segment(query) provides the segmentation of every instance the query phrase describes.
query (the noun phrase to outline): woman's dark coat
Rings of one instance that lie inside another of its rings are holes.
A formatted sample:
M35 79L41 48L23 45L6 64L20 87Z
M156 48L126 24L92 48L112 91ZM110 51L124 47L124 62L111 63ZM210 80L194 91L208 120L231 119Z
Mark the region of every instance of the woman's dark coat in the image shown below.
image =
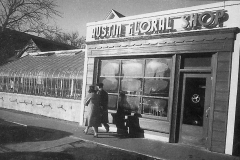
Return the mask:
M101 119L101 123L106 123L110 122L108 120L108 93L104 90L99 90L98 93L100 95L100 99L101 115L102 115Z

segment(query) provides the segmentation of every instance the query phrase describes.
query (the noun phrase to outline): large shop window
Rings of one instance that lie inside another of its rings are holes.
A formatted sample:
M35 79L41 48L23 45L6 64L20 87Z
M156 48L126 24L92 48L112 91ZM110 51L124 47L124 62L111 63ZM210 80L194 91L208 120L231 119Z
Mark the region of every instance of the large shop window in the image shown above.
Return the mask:
M109 94L109 110L117 110L118 106L119 97L120 93L124 93L126 97L124 104L125 109L135 112L140 113L144 117L154 118L167 119L168 115L169 105L169 92L171 76L172 61L172 57L167 57L163 58L155 58L133 59L125 59L103 60L100 61L100 75L98 81L104 83L104 88Z

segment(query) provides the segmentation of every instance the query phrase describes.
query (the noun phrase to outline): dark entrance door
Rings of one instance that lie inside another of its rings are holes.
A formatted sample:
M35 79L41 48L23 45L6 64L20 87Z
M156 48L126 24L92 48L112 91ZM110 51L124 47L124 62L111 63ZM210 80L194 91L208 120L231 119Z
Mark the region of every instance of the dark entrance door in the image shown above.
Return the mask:
M180 141L183 143L194 145L202 147L207 147L208 129L209 120L208 122L210 108L211 92L211 79L210 74L184 74L183 77L182 101L181 106L182 109L181 124Z

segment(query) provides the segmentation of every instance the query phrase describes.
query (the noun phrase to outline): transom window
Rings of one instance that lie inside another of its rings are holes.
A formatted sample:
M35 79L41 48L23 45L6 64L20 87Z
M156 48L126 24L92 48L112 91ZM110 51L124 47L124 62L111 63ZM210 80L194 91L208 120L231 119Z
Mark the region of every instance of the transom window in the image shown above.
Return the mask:
M172 63L172 57L166 57L162 58L152 58L132 59L128 59L100 60L100 72L98 81L104 83L104 88L109 94L109 110L117 110L118 105L119 93L125 93L126 97L126 100L124 105L125 109L131 110L133 112L139 113L147 117L156 117L160 118L167 119L168 116L169 92L171 73Z

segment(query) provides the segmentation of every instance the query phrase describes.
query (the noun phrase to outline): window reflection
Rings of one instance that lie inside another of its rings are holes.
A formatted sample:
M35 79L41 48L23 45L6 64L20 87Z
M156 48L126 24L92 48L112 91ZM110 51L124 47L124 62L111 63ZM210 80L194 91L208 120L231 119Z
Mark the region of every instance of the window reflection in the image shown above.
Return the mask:
M103 76L115 76L119 75L119 61L113 60L103 60L101 66L101 71L100 75Z
M104 84L104 90L108 91L106 92L111 92L116 93L118 90L118 82L117 78L113 77L102 77L101 79L100 77L100 82Z
M170 70L172 63L171 59L164 58L164 59L162 58L160 59L152 59L146 60L146 64L145 77L170 77Z
M124 104L124 108L133 112L137 112L143 114L153 117L167 117L169 92L171 71L172 65L172 57L167 57L165 58L153 58L131 59L126 59L104 60L101 61L100 74L98 81L104 83L104 88L109 94L109 109L117 110L116 105L118 101L116 94L123 92L127 95Z
M135 94L140 95L141 93L141 87L142 81L141 79L131 78L125 78L121 80L121 89L122 91L126 91L128 95L129 94Z
M159 116L163 117L167 117L167 113L168 101L164 99L160 99L148 98L143 98L143 110L144 114Z
M147 78L149 79L145 79L144 90L144 94L146 95L153 96L157 96L168 97L169 93L169 84L170 80L168 79L164 79L164 80L159 78L157 79L153 79Z
M127 110L131 110L133 112L138 112L140 103L140 97L136 96L126 96L126 103L124 104L124 108Z
M122 74L120 75L125 76L142 76L143 74L143 62L145 61L141 60L123 60L122 63Z
M117 108L117 102L118 96L116 95L109 95L108 98L109 98L108 103L108 109L116 110Z

